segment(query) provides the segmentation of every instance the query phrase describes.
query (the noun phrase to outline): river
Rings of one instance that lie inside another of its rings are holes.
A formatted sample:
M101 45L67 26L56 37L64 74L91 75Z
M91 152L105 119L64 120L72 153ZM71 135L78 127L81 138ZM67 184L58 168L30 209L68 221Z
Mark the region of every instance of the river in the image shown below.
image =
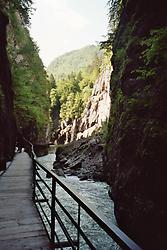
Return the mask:
M75 176L66 176L66 178L60 177L82 196L101 213L106 217L109 222L116 223L114 215L114 206L113 201L109 198L108 193L108 185L103 182L97 182L90 180L81 181ZM85 212L84 210L81 210L81 226L84 231L86 231L86 234L98 250L109 250L107 249L113 250L120 249L115 242L113 242L111 238L102 230L100 228ZM59 185L57 188L57 195L60 200L73 217L77 219L77 208L76 204L68 194L64 192L62 188ZM50 169L54 166L52 165L55 159L55 153L53 152L46 156L38 157L37 160L42 164ZM68 229L73 237L76 238L76 230L58 207L57 210L61 215ZM65 239L58 223L56 223L56 228L59 236L61 240L65 240ZM84 244L81 239L81 245L80 249L85 250L90 248ZM49 178L47 182L49 183Z

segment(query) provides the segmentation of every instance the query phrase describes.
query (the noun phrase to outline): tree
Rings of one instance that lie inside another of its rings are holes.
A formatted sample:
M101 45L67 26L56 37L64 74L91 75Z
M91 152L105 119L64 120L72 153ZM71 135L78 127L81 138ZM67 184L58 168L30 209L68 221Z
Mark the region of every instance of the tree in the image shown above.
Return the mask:
M6 12L7 14L12 10L17 11L19 13L22 20L25 25L29 25L30 23L30 16L32 12L33 9L32 8L33 1L31 0L0 0L0 8Z
M49 86L45 69L40 58L38 54L39 50L37 46L30 36L27 27L23 24L18 15L13 9L10 13L10 23L8 35L8 50L9 58L11 63L11 67L14 89L15 97L14 95L15 113L17 122L17 126L24 128L29 127L28 131L35 129L38 134L38 138L43 138L41 137L45 134L45 130L48 123L49 117L49 101L48 90Z

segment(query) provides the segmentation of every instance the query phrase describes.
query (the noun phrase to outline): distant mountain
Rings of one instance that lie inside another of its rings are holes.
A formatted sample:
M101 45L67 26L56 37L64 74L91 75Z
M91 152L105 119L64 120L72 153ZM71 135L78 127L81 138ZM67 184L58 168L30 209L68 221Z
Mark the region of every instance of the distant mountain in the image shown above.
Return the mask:
M103 53L99 50L99 46L92 45L88 45L90 46L87 46L78 50L75 50L67 53L54 59L49 65L47 70L49 74L53 74L56 80L64 77L65 76L66 76L72 72L74 72L76 73L84 69L89 66L96 57L101 57L101 56Z

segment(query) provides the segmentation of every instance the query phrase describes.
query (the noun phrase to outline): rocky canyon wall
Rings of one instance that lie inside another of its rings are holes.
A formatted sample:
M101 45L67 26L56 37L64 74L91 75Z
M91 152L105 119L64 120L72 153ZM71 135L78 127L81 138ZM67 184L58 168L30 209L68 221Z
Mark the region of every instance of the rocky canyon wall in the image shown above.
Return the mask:
M6 50L7 41L6 40L6 29L8 24L8 20L7 16L2 13L2 11L0 11L0 170L1 170L5 169L6 163L7 161L11 160L14 154L15 144L16 132L16 128L15 121L13 113L13 94L11 76L9 63Z
M109 118L110 110L110 106L111 102L110 97L110 81L111 69L105 69L96 82L93 89L92 94L89 100L81 118L79 126L79 131L77 134L77 140L83 137L85 138L91 135L93 132L101 127L103 122L104 122Z
M166 233L167 215L167 204L166 197L167 187L166 183L167 175L166 161L167 149L167 53L166 40L167 42L167 23L165 1L161 0L157 2L153 1L137 0L139 1L125 0L123 6L120 21L113 45L113 56L112 63L114 71L111 80L111 94L112 106L110 117L109 126L110 126L107 144L105 169L108 181L112 188L112 197L115 203L115 214L119 225L145 249L167 249Z
M81 118L73 120L72 122L68 122L68 123L64 121L61 123L60 130L58 131L57 142L59 144L71 142L78 139L85 138L92 135L92 133L98 130L102 125L109 117L110 111L110 106L111 102L110 95L110 82L111 68L107 68L102 72L94 85L91 97L89 99L86 106Z

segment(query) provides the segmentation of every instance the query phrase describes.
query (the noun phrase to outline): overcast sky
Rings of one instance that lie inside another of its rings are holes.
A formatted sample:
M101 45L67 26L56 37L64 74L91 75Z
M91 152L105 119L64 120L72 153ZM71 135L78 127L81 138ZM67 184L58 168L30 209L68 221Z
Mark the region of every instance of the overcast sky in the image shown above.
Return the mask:
M108 11L107 4L108 0L34 0L35 3L34 6L36 10L33 15L31 21L31 26L30 31L31 35L36 42L40 50L40 56L43 61L44 65L46 66L56 57L66 52L83 47L90 44L94 44L98 41L104 40L103 36L107 35L108 19Z

